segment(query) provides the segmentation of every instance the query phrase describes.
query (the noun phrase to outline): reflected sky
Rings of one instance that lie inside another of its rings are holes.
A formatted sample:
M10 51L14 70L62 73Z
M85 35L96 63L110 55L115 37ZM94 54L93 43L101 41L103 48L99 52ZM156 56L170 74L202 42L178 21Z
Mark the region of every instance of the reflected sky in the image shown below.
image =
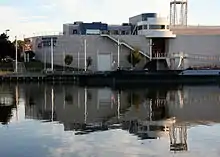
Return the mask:
M198 157L212 156L216 157L220 155L220 137L219 133L220 129L220 102L220 89L216 86L187 86L155 88L114 90L107 88L84 88L71 85L54 85L32 84L27 85L23 84L16 85L12 84L0 85L0 98L1 102L0 109L0 137L1 141L0 148L0 152L1 156L13 156L36 157L40 156L57 157L66 157L73 156L80 157L119 156L126 157L159 156Z

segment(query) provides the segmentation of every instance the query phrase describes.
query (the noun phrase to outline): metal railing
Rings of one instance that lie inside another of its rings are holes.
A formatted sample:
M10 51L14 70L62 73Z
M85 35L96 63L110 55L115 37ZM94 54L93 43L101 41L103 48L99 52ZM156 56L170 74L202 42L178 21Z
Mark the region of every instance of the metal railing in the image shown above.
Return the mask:
M119 44L122 45L123 45L133 51L136 50L134 48L125 42L123 41L119 41ZM118 43L118 39L115 38L107 34L101 34L102 37L107 37L113 41L117 43ZM142 51L140 50L139 49L140 54L141 54L149 58L150 58L150 56Z
M196 54L190 54L184 53L186 54L182 53L183 54L179 53L174 53L170 54L166 57L173 58L180 58L178 57L183 56L185 58L198 60L213 61L220 61L220 55L216 55L212 56L208 55Z

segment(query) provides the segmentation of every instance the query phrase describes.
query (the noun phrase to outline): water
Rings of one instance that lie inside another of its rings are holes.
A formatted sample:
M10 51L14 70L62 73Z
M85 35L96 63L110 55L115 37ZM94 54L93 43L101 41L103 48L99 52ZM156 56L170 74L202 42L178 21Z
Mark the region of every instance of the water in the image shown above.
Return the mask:
M190 86L146 88L140 89L112 90L108 88L84 88L71 85L49 85L29 84L7 85L5 84L0 86L0 156L4 157L8 156L12 157L16 157L20 156L25 157L87 157L110 157L114 156L127 157L171 157L175 156L180 157L204 157L209 156L216 157L220 155L220 113L220 90L218 86Z

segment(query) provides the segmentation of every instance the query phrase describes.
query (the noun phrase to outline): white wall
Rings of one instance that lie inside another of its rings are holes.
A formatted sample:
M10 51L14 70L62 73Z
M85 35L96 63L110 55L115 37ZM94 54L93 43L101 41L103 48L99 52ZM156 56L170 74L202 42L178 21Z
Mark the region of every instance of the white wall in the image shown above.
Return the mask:
M198 54L208 56L214 56L219 55L220 57L220 35L176 35L178 36L174 39L169 39L169 53L172 53L183 52L187 54ZM218 64L220 65L219 61L205 61L189 59L189 60L184 61L188 64L187 66L199 65L203 65Z
M86 37L87 41L87 57L91 57L93 61L92 62L92 66L89 68L92 70L97 70L97 62L98 64L97 55L99 53L108 53L112 54L112 61L115 61L116 63L112 70L117 68L117 44L113 41L106 37L102 37L98 35L90 35L86 36L78 35L73 35L69 36L58 36L56 47L54 47L54 64L61 65L63 65L64 58L63 53L68 54L73 56L73 61L71 65L69 66L77 68L78 56L77 58L78 51L80 55L80 58L79 63L80 68L84 68L84 40ZM128 36L124 35L126 36L121 36L120 40L121 39L123 39L128 42L131 46L136 47L147 53L148 49L149 49L147 43L148 43L147 39L143 36ZM40 48L36 48L38 47L34 46L34 50L36 53L36 59L38 59L42 61L44 61L44 51L47 55L46 59L49 64L51 61L51 53L50 47ZM131 67L131 64L127 61L127 57L130 53L129 49L121 45L120 50L120 66L123 67ZM142 61L135 67L142 69L146 62L146 60L143 56L143 61ZM118 36L114 36L115 38L120 37Z
M169 48L166 49L171 53L183 52L187 54L197 54L201 55L210 56L220 55L220 35L177 35L177 38L167 39ZM62 54L65 50L65 53L73 55L74 60L71 66L73 67L77 67L77 52L80 51L80 67L84 69L84 51L83 40L85 36L75 35L70 36L58 36L57 45L54 49L54 63L57 64L62 65L64 60ZM113 55L113 59L117 64L117 44L106 37L101 37L97 35L90 35L86 36L88 45L87 48L87 56L91 56L93 60L92 70L97 70L97 52L104 53L110 53ZM124 36L113 36L114 38L118 38L123 41L134 47L137 47L144 52L148 54L149 48L148 39L144 36L136 36L126 35ZM220 65L220 61L207 60L205 61L190 59L185 59L185 64L184 69L190 66L201 65ZM121 45L120 65L124 67L131 67L127 60L127 56L130 52L130 50ZM45 51L47 55L47 62L50 63L50 47L38 49L35 45L34 50L36 53L36 58L43 61L43 52ZM142 69L147 60L143 58L143 61L137 65L137 69ZM177 58L175 67L177 67L179 61Z

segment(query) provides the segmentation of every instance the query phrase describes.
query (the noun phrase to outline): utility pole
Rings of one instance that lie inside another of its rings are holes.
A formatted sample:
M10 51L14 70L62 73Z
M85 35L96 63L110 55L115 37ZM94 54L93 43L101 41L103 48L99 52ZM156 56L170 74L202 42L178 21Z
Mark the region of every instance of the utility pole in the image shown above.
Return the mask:
M7 37L7 32L11 31L8 29L7 30L6 28L5 33Z
M86 64L87 60L86 62L87 54L87 42L85 38L84 41L84 68L86 72L87 70L87 66Z
M18 62L17 59L18 61L17 57L18 49L17 36L15 36L15 45L16 49L15 60L15 70L16 74L18 71L18 67L17 66Z
M53 52L54 54L53 49L53 37L51 37L51 69L53 72L54 68L54 64L53 66L54 62L53 64L54 60L54 56Z
M117 65L119 69L120 65L120 42L118 38L118 42L117 45L118 47L117 58L118 56L117 61Z

